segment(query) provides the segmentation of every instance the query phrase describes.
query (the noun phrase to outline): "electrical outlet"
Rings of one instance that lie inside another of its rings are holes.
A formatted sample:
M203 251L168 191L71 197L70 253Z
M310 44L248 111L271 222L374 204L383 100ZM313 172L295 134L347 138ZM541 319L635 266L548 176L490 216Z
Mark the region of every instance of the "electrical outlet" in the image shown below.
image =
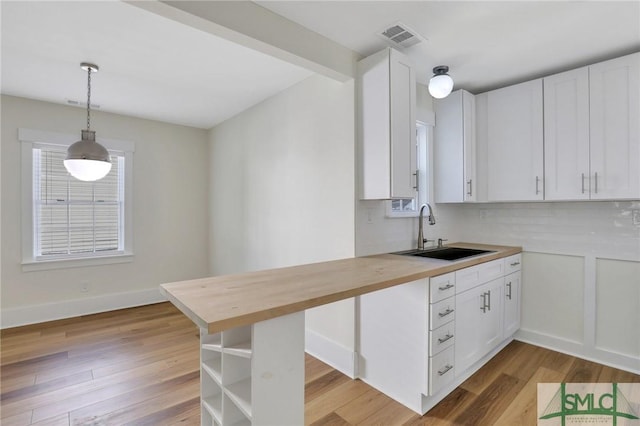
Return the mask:
M632 222L634 226L640 226L640 210L636 210L638 209L632 211Z
M90 286L88 282L83 282L85 283L81 283L80 290L80 292L85 293L89 292L90 288Z

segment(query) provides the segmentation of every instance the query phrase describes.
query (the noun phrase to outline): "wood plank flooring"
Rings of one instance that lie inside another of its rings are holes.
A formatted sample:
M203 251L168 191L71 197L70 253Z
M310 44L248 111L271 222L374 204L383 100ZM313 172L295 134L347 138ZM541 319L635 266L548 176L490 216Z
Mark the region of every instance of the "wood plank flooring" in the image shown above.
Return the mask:
M198 425L200 420L198 331L194 324L168 303L153 305L4 330L0 333L0 422L1 426L142 425ZM309 425L408 425L535 425L537 382L640 382L640 376L519 342L513 342L422 418L359 380L352 380L310 356L306 355L305 423Z

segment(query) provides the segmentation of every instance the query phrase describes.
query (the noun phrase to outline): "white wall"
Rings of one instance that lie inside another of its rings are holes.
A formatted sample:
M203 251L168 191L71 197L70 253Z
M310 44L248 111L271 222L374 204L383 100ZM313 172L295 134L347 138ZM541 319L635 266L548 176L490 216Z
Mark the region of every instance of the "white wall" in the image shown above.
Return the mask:
M1 188L2 206L1 295L3 327L35 322L148 303L162 300L157 288L161 283L207 276L208 270L208 142L207 131L96 111L92 113L92 126L99 137L135 142L134 165L134 257L131 263L43 271L23 272L21 267L20 166L20 144L18 140L18 128L27 128L78 135L86 120L84 109L2 95ZM89 284L89 292L80 292L82 282Z
M354 82L341 83L316 75L261 103L213 128L210 133L210 162L211 170L210 193L211 226L210 241L210 272L215 275L279 267L352 257L354 253ZM348 300L306 312L307 349L324 359L328 356L318 351L329 350L335 365L345 371L340 360L347 358L351 363L354 346L354 301Z

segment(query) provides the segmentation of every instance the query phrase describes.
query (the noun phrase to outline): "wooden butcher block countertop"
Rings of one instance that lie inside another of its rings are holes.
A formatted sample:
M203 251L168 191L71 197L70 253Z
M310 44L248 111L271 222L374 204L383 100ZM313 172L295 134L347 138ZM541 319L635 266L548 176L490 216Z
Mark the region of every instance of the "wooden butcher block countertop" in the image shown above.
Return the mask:
M212 333L258 322L420 279L439 275L522 252L521 247L500 246L464 243L455 243L447 246L472 248L496 251L484 255L452 262L426 258L386 254L353 258L247 273L210 277L160 285L161 293L200 327Z

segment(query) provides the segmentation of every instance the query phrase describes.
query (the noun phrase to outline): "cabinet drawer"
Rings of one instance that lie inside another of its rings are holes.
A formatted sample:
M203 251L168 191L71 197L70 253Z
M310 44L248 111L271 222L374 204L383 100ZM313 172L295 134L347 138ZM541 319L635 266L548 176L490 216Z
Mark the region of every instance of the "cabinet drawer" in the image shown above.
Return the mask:
M504 259L505 265L505 275L507 275L517 271L521 270L521 254L517 254L506 258Z
M429 329L434 330L451 321L455 319L455 297L451 297L436 303L430 305L430 325Z
M456 294L458 294L468 290L476 286L490 281L504 275L504 259L499 259L460 270L455 272Z
M449 322L441 327L429 332L430 338L429 355L433 356L439 353L443 350L453 345L455 341L454 333L455 331L455 322Z
M454 346L451 346L429 359L429 395L434 395L446 385L452 382L455 376L454 359Z
M430 303L434 303L455 295L455 272L450 273L430 278Z

